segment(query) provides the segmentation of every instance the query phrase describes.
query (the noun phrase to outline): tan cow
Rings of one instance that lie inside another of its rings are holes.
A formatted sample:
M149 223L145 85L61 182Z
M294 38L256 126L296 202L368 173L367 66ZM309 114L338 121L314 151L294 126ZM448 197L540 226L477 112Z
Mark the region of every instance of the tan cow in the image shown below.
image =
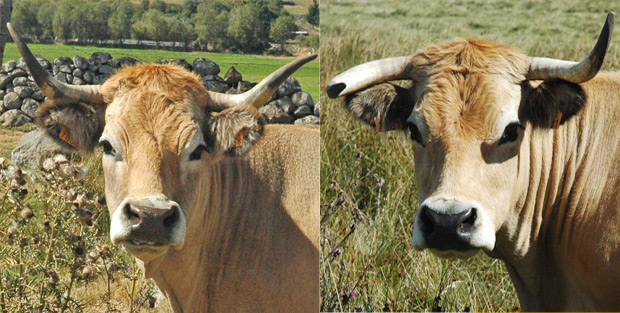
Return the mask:
M111 219L110 236L113 243L121 244L139 260L146 277L152 277L170 301L175 312L318 312L319 306L318 265L319 201L319 128L307 126L264 125L264 119L258 111L289 75L316 56L301 58L277 70L248 92L240 95L229 95L207 92L195 75L176 65L138 65L121 69L100 86L77 87L60 83L42 68L26 46L9 25L11 32L38 85L50 99L39 112L38 123L63 145L82 151L90 151L99 143L104 149L103 162L107 203Z
M580 63L529 57L514 49L483 40L458 40L425 48L412 56L384 59L357 66L335 77L326 87L329 97L346 96L346 104L352 114L382 131L401 129L411 136L420 206L417 212L413 233L413 246L417 249L428 249L442 257L468 257L480 250L505 262L516 288L523 309L536 311L595 310L620 311L620 111L620 73L597 74L608 48L613 28L614 14L610 13L596 46L588 57ZM404 88L385 82L399 79L412 80L412 87Z

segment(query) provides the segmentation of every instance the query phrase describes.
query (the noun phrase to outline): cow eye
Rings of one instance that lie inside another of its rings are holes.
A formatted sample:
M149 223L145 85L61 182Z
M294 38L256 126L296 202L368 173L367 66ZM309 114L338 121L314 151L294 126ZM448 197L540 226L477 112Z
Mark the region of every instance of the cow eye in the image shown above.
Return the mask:
M112 156L116 154L116 152L110 143L106 140L102 140L99 144L102 146L104 154Z
M189 160L192 161L200 160L202 155L203 150L206 150L206 146L204 145L199 145L189 156Z
M518 122L514 122L507 125L499 141L499 145L501 145L507 143L515 142L518 138L519 134L519 128L523 128L523 126Z
M410 133L411 140L418 142L418 143L424 147L425 146L423 143L422 137L420 132L416 125L412 123L409 123L408 126Z

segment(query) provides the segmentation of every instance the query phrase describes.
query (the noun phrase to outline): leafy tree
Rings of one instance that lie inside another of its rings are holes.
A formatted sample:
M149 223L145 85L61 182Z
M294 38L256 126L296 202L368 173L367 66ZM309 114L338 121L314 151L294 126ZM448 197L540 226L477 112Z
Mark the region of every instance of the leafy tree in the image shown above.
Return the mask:
M197 42L204 46L207 51L209 46L216 51L222 51L228 39L227 28L228 30L229 11L232 9L223 1L217 1L204 2L198 5L197 12L193 17L194 27L197 38Z
M92 32L92 25L90 20L89 22L89 12L90 8L83 3L79 3L71 10L64 14L64 18L68 20L69 24L69 29L72 34L78 39L78 43L88 39L88 37ZM68 35L63 37L68 38Z
M320 13L319 6L317 2L317 0L313 0L313 4L309 6L308 11L306 15L306 19L310 24L315 26L319 26L320 20Z
M149 10L156 10L162 13L166 13L167 7L166 3L162 0L155 0L151 2L150 1L149 7L148 5Z
M108 1L98 1L91 3L87 4L89 10L88 19L91 24L91 32L89 36L91 39L100 40L105 40L110 38L110 34L109 30L107 17L109 17L114 11L113 3Z
M131 34L131 29L133 16L136 9L134 5L130 1L118 0L113 3L114 7L114 11L110 17L107 22L109 31L110 38L117 40L122 44L122 39L129 38Z
M292 16L288 15L284 15L279 17L275 20L271 26L270 33L271 38L275 41L280 43L283 52L285 48L285 43L287 39L291 39L295 36L294 32L298 29Z
M161 12L153 9L148 11L143 14L140 20L133 24L132 29L134 33L136 38L142 40L147 39L156 41L159 47L159 41L163 41L168 39L169 27L169 22L165 15Z
M40 27L42 36L54 36L53 29L53 17L55 13L57 5L52 2L44 2L39 8L38 12L36 17Z
M264 50L268 47L268 30L265 29L260 18L260 8L254 3L246 3L232 9L230 13L227 34L230 40L230 48L245 52L260 52Z
M67 17L66 12L70 12L73 10L75 2L70 0L63 0L57 4L55 13L54 14L52 22L53 31L54 35L65 40L70 39L71 31L71 21Z
M167 40L175 42L179 41L183 42L184 47L187 48L190 42L194 41L196 39L196 35L191 25L187 19L182 19L177 16L171 16L167 18L170 31L169 31Z
M36 36L40 36L41 34L40 28L37 19L37 15L41 2L34 0L23 0L21 1L16 1L13 6L12 19L12 26L20 33L26 35Z

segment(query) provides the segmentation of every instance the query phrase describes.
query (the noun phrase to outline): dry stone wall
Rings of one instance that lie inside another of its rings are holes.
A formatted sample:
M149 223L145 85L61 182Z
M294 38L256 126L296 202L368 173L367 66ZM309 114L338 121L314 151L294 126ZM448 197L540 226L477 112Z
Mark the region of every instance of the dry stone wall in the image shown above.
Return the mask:
M5 127L20 126L32 122L35 115L41 104L46 98L36 85L22 58L16 61L11 60L3 64L0 70L0 125ZM38 62L59 81L75 85L96 84L102 84L118 69L123 66L137 64L142 62L133 58L125 57L115 59L107 52L96 52L91 55L90 60L80 56L57 58L51 62L37 55ZM310 94L302 90L298 81L290 76L282 85L266 105L259 110L265 117L268 123L305 124L319 124L320 106L316 104ZM252 88L256 84L243 79L243 75L231 66L221 78L219 65L205 58L196 58L191 64L183 59L159 59L155 63L175 63L200 75L203 84L209 91L232 94L244 92Z

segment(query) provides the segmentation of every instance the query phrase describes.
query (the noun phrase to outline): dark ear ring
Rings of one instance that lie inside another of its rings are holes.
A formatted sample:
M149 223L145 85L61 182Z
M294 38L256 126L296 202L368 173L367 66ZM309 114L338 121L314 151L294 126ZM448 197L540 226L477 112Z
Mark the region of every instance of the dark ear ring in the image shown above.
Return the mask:
M405 126L405 122L411 113L415 104L409 90L405 88L389 83L382 83L352 94L346 96L346 105L350 112L356 117L376 128L377 131L387 131L401 129Z
M104 113L105 115L105 106L91 105L83 103L69 103L46 101L38 111L36 121L37 125L45 129L48 134L53 139L64 147L72 151L81 151L92 152L97 145L105 124Z
M569 119L579 112L584 106L586 102L586 95L582 87L577 84L562 80L555 80L553 81L545 81L536 87L532 87L528 81L522 83L522 101L519 114L522 120L528 120L534 127L551 128L555 128Z
M243 106L244 107L235 107L224 110L220 112L212 112L208 118L204 132L204 136L208 152L218 154L239 155L244 153L251 148L254 143L259 139L262 133L265 121L261 114L255 108Z

